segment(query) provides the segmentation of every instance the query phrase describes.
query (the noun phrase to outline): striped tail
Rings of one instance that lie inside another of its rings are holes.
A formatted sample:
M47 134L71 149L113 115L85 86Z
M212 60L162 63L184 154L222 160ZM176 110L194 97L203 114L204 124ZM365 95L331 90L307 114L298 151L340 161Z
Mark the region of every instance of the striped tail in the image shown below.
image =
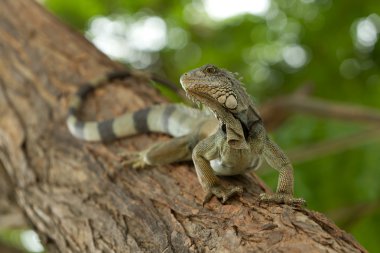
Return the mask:
M79 139L90 141L109 141L141 133L156 132L165 133L174 136L182 136L189 133L203 122L208 117L200 111L195 109L178 104L165 104L149 107L133 112L128 112L118 117L102 121L82 121L77 116L79 110L82 105L85 98L88 94L96 88L110 81L123 78L130 76L128 72L119 72L110 74L101 79L96 80L80 87L76 94L72 98L68 110L67 125L72 135Z

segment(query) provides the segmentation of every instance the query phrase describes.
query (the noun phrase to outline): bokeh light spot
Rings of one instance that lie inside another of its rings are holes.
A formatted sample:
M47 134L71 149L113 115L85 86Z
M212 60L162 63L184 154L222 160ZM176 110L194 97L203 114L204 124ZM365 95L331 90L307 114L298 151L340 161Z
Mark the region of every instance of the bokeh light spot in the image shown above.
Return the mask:
M268 11L270 7L271 1L269 0L209 0L203 0L204 6L206 11L209 16L215 20L221 20L240 15L245 14L250 14L258 16L264 16Z
M299 45L296 44L287 46L283 49L283 53L282 55L284 60L290 67L295 68L299 68L305 65L308 59L308 56L306 50L302 47Z

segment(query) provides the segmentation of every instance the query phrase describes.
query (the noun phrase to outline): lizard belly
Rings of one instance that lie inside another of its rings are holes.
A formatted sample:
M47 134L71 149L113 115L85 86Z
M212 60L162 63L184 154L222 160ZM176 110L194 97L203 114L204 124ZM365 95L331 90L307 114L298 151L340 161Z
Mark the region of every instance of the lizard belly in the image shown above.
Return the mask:
M214 159L210 161L210 165L214 171L216 175L228 176L242 174L252 169L257 169L260 165L262 160L258 157L252 157L252 159L248 159L251 161L242 161L234 163L229 163L225 161L222 161L220 158Z

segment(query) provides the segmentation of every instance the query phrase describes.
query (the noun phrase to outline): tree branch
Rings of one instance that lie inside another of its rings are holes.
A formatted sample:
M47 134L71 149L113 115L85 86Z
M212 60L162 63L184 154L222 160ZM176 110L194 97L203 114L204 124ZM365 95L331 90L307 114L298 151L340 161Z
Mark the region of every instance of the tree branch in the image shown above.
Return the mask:
M81 36L61 24L34 1L22 0L2 0L0 4L0 108L2 117L0 121L0 158L9 179L17 203L51 252L221 252L304 251L366 252L363 248L349 235L334 225L321 214L304 209L274 205L257 205L257 196L267 187L254 175L235 177L223 180L245 186L245 194L222 205L214 198L206 207L202 206L203 193L192 166L181 164L138 171L127 168L120 168L120 164L105 154L116 154L122 150L132 151L143 148L161 137L157 135L143 135L110 143L83 143L71 137L65 125L68 97L76 91L78 84L115 69L120 69L120 65L113 63ZM83 117L87 119L109 118L128 110L132 111L164 100L138 76L126 80L128 87L109 85L96 91L84 106Z
M374 109L362 106L336 103L325 100L308 97L311 91L309 87L301 87L301 89L290 95L286 96L278 97L266 103L262 106L262 112L264 120L268 121L269 128L273 129L279 126L283 121L289 117L290 113L299 113L317 116L319 117L362 123L379 125L380 121L380 112ZM275 120L272 118L278 118L282 120ZM276 124L272 125L274 121Z
M329 140L324 140L318 143L315 143L308 146L301 147L288 151L289 156L293 162L298 163L314 159L323 156L341 152L348 149L371 142L380 140L380 112L374 109L362 106L343 104L309 97L312 91L312 87L309 85L302 87L292 94L275 98L267 102L261 107L263 120L266 124L266 128L272 131L277 128L294 113L299 113L337 120L349 121L367 125L376 126L349 135Z

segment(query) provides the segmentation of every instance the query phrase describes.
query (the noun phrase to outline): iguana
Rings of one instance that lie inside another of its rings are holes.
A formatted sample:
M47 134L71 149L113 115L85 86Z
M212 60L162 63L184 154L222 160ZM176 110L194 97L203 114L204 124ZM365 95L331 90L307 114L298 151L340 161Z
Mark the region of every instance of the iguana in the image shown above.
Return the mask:
M260 166L263 157L268 164L279 171L278 187L276 193L270 194L263 193L259 197L259 201L301 205L306 202L302 199L293 197L293 169L289 160L282 150L267 136L262 120L255 105L241 83L233 74L226 70L208 64L181 75L180 82L188 97L194 101L202 104L210 110L215 116L202 110L195 109L179 104L166 104L156 105L133 112L127 113L119 117L98 122L83 122L77 117L78 111L86 95L92 90L102 84L124 77L129 74L112 74L81 87L71 101L67 121L68 128L75 137L88 141L106 141L140 133L155 132L165 133L175 137L167 141L155 143L151 147L127 157L123 164L131 164L135 168L167 164L179 161L193 160L199 181L206 193L204 203L208 202L213 195L222 199L223 203L233 195L243 191L242 186L221 186L217 175L232 175L241 174L256 169Z

